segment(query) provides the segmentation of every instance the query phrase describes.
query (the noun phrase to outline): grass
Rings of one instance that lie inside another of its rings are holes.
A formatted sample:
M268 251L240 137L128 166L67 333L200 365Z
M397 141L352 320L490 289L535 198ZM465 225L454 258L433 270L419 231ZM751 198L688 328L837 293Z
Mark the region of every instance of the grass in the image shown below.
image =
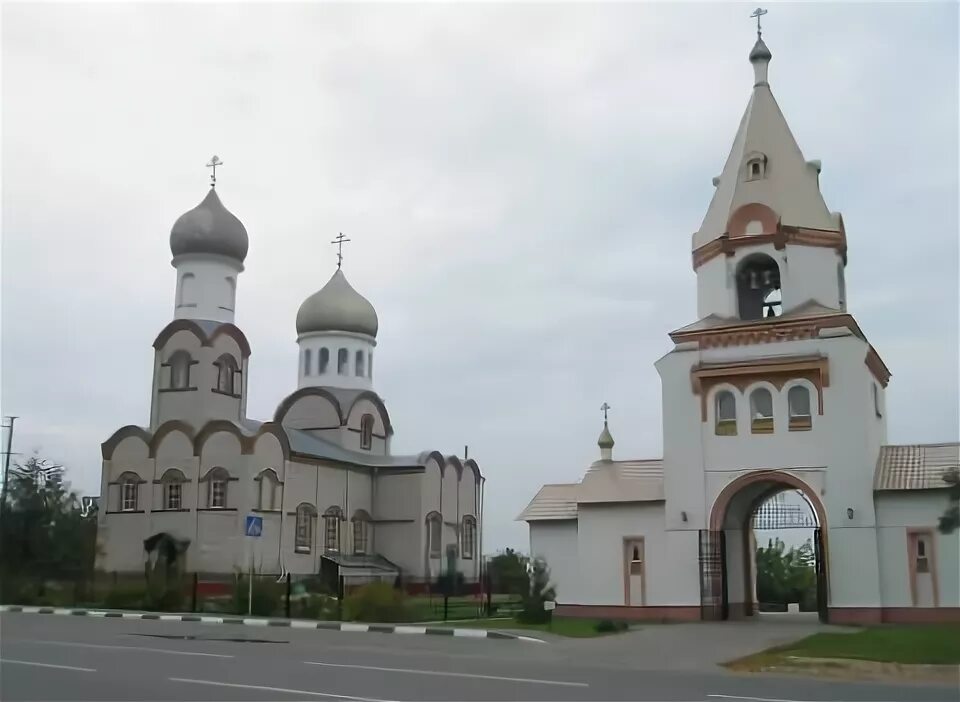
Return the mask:
M813 635L788 645L776 647L731 663L730 667L736 669L752 669L789 664L797 658L843 659L902 664L954 665L960 664L960 625L941 625L879 626L864 629L855 633L822 633Z
M486 629L529 630L540 631L568 637L579 638L597 637L619 632L600 632L595 628L600 620L583 618L555 618L550 625L546 624L534 624L520 623L513 619L484 619L454 624L455 628L477 628Z

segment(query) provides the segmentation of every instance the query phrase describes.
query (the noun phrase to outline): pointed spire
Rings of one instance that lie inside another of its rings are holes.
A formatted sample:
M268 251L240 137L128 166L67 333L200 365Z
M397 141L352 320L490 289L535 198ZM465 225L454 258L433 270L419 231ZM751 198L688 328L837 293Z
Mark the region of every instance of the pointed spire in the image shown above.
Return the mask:
M754 87L761 86L768 86L768 69L769 63L772 58L772 54L762 39L758 31L758 37L756 42L749 55L749 59L754 68L755 82Z
M604 422L603 429L598 439L598 445L601 451L601 460L612 460L612 450L615 443L608 426L607 413L610 407L605 401L601 407L604 414Z

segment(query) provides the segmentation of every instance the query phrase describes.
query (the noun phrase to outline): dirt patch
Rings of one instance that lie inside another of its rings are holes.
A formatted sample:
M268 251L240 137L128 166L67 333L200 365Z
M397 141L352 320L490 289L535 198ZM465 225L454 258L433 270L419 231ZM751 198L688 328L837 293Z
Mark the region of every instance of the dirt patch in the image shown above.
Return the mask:
M960 686L960 666L944 665L905 664L833 658L812 658L789 655L772 650L726 663L727 668L739 672L789 674L849 680L893 681Z

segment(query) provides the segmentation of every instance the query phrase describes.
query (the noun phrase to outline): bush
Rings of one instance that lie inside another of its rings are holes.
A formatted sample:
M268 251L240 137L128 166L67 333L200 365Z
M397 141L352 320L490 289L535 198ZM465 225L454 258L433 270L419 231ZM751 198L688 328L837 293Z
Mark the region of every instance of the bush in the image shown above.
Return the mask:
M251 608L253 616L271 616L276 614L281 606L282 599L285 595L286 587L284 583L278 583L269 577L254 577ZM237 578L234 587L232 602L233 611L238 614L244 614L248 613L249 587L248 576Z
M344 619L368 622L391 622L402 621L406 618L407 608L403 592L395 589L388 583L379 582L365 585L360 587L346 596L344 602Z
M338 618L338 604L336 598L328 595L316 593L307 593L294 600L291 609L294 616L308 619L327 620L334 620Z
M134 583L117 585L108 592L105 598L104 603L106 607L114 609L140 609L144 607L148 600L148 595L146 584Z
M621 621L616 621L608 619L604 619L597 621L594 628L599 633L610 633L626 631L628 628L628 623Z

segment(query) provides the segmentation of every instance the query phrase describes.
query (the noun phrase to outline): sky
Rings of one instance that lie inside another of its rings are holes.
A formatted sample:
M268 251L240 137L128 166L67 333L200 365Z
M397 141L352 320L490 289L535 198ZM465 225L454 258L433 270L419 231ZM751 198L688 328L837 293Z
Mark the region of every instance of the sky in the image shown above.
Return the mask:
M706 209L752 88L753 5L717 3L606 4L9 4L2 5L0 412L18 415L13 451L63 463L74 486L86 494L99 494L100 444L123 424L148 424L154 336L172 319L175 281L169 250L170 226L206 195L209 157L220 155L217 193L250 232L250 251L238 283L237 322L251 342L248 416L266 420L297 383L296 311L335 272L336 250L328 243L340 230L353 240L344 249L346 276L375 305L380 319L375 386L392 414L395 453L470 451L487 478L484 550L527 546L527 526L513 520L544 482L576 482L598 454L602 402L610 403L615 459L661 456L661 383L652 363L672 348L666 333L697 319L690 243ZM770 4L763 35L773 54L769 81L806 158L823 160L821 184L828 206L844 215L849 247L848 308L894 374L886 396L889 443L958 440L958 5L918 3Z

